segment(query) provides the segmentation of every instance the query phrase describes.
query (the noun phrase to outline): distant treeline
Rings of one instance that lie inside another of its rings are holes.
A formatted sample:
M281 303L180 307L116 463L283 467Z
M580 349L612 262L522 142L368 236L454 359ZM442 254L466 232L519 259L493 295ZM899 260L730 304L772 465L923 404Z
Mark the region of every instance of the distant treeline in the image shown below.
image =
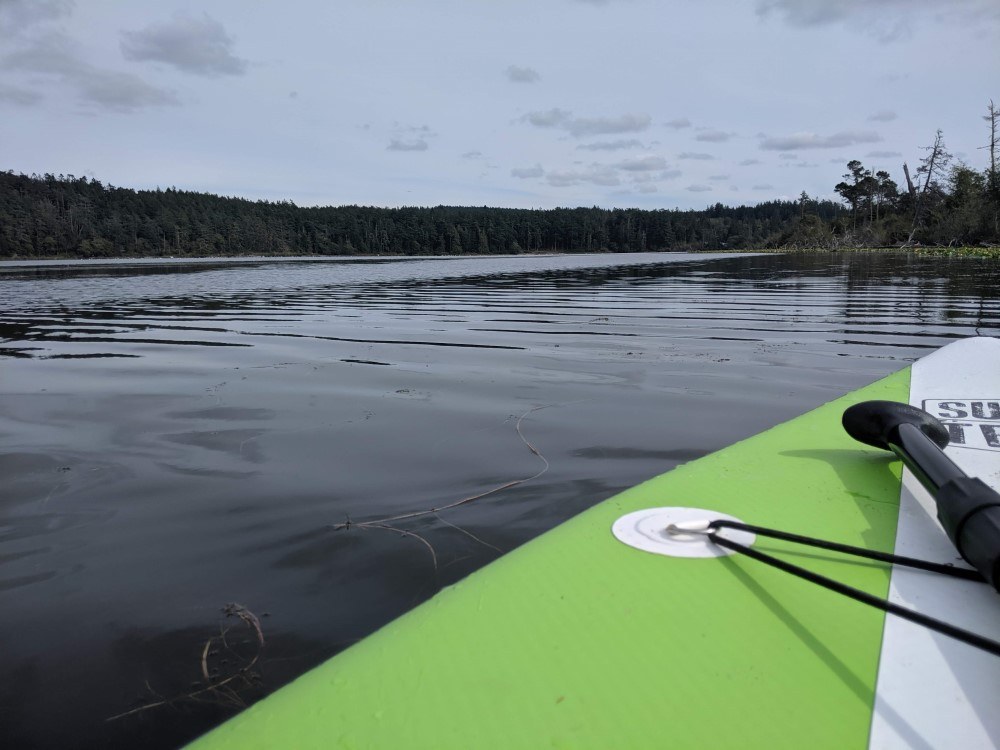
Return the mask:
M720 203L701 211L580 208L535 210L476 207L382 208L352 206L303 208L288 202L253 201L174 189L138 190L109 186L96 180L68 175L26 175L0 171L0 257L8 258L285 255L290 254L348 255L421 255L512 254L532 252L625 252L751 248L767 246L792 231L804 217L804 204L792 201L773 201L753 206L727 207ZM808 213L828 224L841 219L848 212L834 201L809 202Z
M988 168L981 172L953 159L939 130L913 172L903 163L904 188L885 171L872 171L856 160L848 162L844 180L834 187L846 205L811 198L803 191L798 201L772 201L753 206L726 207L721 203L696 211L582 208L535 210L480 207L386 208L352 206L301 208L290 202L253 201L174 189L136 191L70 175L30 175L0 172L0 258L288 255L421 255L510 254L537 252L623 252L785 248L822 248L997 244L1000 240L1000 153L997 139L1000 111L991 101L988 111Z

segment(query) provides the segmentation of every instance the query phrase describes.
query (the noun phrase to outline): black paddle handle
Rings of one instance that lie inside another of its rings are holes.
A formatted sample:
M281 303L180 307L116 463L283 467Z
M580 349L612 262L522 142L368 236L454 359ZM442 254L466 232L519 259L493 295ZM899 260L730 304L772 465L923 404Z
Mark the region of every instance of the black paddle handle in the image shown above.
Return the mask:
M995 588L1000 592L1000 495L979 479L971 478L941 450L948 444L949 433L940 421L923 410L904 404L886 401L870 401L854 405L844 412L843 425L850 435L861 442L891 451L897 455L934 498L940 523L962 557L971 565Z

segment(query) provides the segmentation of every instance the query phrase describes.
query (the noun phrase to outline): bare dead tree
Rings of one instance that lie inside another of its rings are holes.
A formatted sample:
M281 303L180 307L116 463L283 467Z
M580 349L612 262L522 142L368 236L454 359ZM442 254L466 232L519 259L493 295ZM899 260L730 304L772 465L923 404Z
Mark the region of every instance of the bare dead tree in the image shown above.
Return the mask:
M990 123L990 134L989 143L981 148L989 148L989 165L987 173L987 193L993 205L994 223L994 235L1000 238L1000 176L997 169L997 128L1000 117L1000 111L991 99L987 114L982 118Z
M907 163L904 162L903 169L906 180L908 192L915 205L916 199L916 189L912 180Z
M914 210L910 234L904 246L912 245L914 236L920 227L929 202L934 195L941 192L939 181L945 178L947 167L953 157L946 149L942 131L938 128L933 144L923 150L930 152L922 160L917 172L918 181L923 176L923 183L915 197ZM907 178L909 182L909 173L906 169Z

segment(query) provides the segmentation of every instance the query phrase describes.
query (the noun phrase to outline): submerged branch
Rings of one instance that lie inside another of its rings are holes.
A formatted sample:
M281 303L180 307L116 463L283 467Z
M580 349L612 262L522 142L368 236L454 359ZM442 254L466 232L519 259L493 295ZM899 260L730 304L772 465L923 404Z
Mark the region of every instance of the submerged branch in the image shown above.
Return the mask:
M257 650L249 662L230 675L215 681L211 681L208 662L213 644L220 640L228 648L226 640L227 628L221 628L219 635L210 637L202 649L200 659L200 668L201 674L206 683L205 687L168 698L157 700L107 718L107 722L115 721L156 708L186 700L203 700L205 695L212 695L220 703L244 707L245 703L231 684L242 677L249 684L253 682L252 671L259 661L264 647L264 637L259 618L243 605L236 603L226 604L222 610L226 617L237 616L257 635ZM151 694L156 694L147 681L146 685Z
M465 497L443 506L382 517L367 521L355 522L350 520L334 526L334 530L348 530L354 527L365 529L374 528L396 531L403 534L416 537L429 548L433 557L435 569L437 569L437 558L434 549L426 539L414 533L405 531L389 524L400 521L405 521L430 515L434 515L445 524L454 528L478 542L499 552L498 548L484 541L466 530L451 523L440 517L440 513L462 506L536 479L546 473L550 467L549 461L541 453L524 435L521 428L523 420L532 413L549 407L547 406L536 406L522 413L515 424L515 431L522 442L534 456L540 459L542 466L537 472L530 476L509 481L480 493Z

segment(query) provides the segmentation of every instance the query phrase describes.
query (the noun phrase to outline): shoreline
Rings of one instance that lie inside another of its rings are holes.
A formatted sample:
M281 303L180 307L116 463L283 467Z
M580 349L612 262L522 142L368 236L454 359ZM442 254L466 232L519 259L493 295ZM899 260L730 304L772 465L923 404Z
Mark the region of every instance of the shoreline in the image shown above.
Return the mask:
M116 256L97 258L66 256L43 258L22 257L0 258L0 268L21 268L35 266L53 266L70 263L98 267L102 265L120 266L130 262L142 266L179 263L204 264L231 264L269 262L337 261L342 262L392 262L410 260L472 259L479 258L520 258L574 256L611 256L624 254L613 252L543 252L493 255L470 253L455 255L328 255L304 254L300 255L196 256ZM646 253L669 255L686 253L699 255L716 253L751 254L866 252L891 253L895 252L922 255L964 257L1000 258L1000 246L962 246L954 247L918 246L914 247L856 247L834 248L783 247L773 248L725 248L690 250L653 250Z

